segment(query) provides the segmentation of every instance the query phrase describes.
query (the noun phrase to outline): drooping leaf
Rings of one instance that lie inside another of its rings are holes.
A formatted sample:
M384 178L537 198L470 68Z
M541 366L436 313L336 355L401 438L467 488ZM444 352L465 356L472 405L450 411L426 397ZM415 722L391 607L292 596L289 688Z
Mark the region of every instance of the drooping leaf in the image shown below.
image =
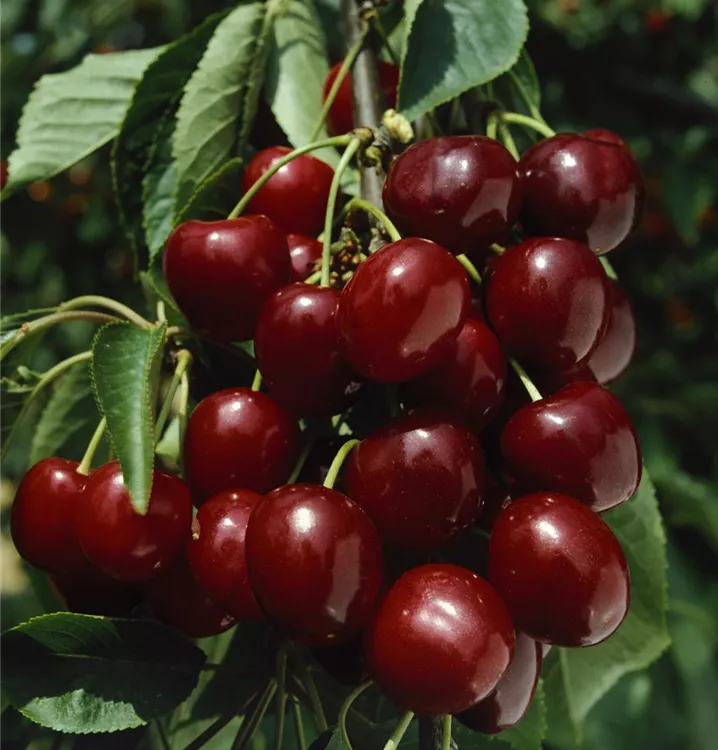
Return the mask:
M540 114L541 102L541 93L540 84L533 63L526 50L522 49L521 53L514 65L494 82L494 90L499 99L514 111L524 111L535 117Z
M140 726L172 709L188 696L196 683L205 661L203 652L174 631L151 621L112 619L63 612L37 617L6 632L2 637L3 661L2 686L12 705L32 721L58 731L83 734L116 731Z
M92 348L93 354L91 370L94 392L99 408L107 419L108 430L115 453L121 465L124 480L135 508L141 513L146 513L151 488L154 453L154 416L166 323L156 327L141 329L129 323L110 323L100 329L94 337Z
M398 101L399 109L411 120L479 85L490 81L514 66L527 35L528 23L524 0L406 0L405 15L407 26L407 45L402 61Z
M88 55L79 66L62 73L45 75L38 82L23 111L17 134L18 146L8 158L9 182L4 192L10 193L35 180L48 179L74 164L114 138L117 134L136 86L146 68L162 49L153 49L120 52L110 55Z
M236 157L226 162L215 172L208 177L200 184L184 206L177 214L175 225L193 219L209 221L226 218L241 196L241 177L243 170L243 159Z
M2 450L3 456L8 446L17 421L33 388L32 384L13 379L2 377L0 381L0 412L1 416L0 429L0 436L2 443Z
M165 306L165 312L169 325L185 328L189 327L185 319L182 315L166 283L162 270L156 263L147 270L139 273L139 280L142 285L149 305L156 306L157 302L161 300Z

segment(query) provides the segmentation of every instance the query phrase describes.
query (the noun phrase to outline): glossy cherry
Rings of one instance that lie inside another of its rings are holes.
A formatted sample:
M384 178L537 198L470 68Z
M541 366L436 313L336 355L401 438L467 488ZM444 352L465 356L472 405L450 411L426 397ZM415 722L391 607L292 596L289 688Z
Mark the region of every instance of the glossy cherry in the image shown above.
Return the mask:
M598 384L579 382L564 387L554 395L519 409L507 423L501 437L501 450L508 469L518 482L531 489L561 492L579 500L600 513L628 500L638 488L642 472L641 454L636 433L629 416L615 396Z
M627 148L608 141L577 134L560 134L537 143L522 156L520 164L524 193L521 215L522 226L529 235L560 236L586 243L597 254L606 253L621 243L638 223L644 200L644 188L640 171L634 157Z
M454 714L467 709L492 691L508 667L513 653L515 636L511 619L496 591L483 579L463 567L446 564L429 564L412 569L400 577L380 603L366 630L365 647L371 675L384 693L400 707L424 715Z
M488 316L497 335L516 357L527 366L550 370L568 370L590 355L606 328L609 309L609 284L600 262L586 245L568 239L534 238L509 248L500 258L489 281L486 303Z
M247 526L251 512L262 496L249 490L225 490L205 501L198 512L192 527L192 536L187 549L188 560L194 576L206 592L229 613L241 620L252 620L265 619L251 587L245 551L245 538Z
M382 550L378 532L364 511L339 492L319 485L295 484L282 487L268 494L255 508L250 518L246 536L246 548L252 586L266 615L298 642L315 647L329 645L348 639L362 627L371 613L382 581Z
M287 242L283 233L266 217L254 216L213 222L189 221L179 225L168 238L163 258L164 273L169 287L179 307L193 328L219 341L240 341L252 338L263 303L274 291L289 281L291 266Z
M267 301L259 321L255 338L255 352L257 364L267 386L274 397L291 412L299 416L329 416L342 410L353 392L358 388L357 377L340 350L337 317L340 293L334 289L295 283L279 290Z
M477 432L496 414L504 396L507 374L506 359L498 339L485 323L473 317L466 320L458 336L440 362L427 372L407 384L407 391L421 403L444 407L457 413Z
M82 494L89 477L77 472L78 462L53 457L41 460L29 469L18 486L11 512L11 533L16 548L21 557L35 567L50 573L62 573L82 566L86 560L78 542L75 525L79 506L84 498Z
M114 617L129 617L132 611L143 599L144 591L140 584L115 580L101 571L85 559L84 563L79 567L49 576L51 584L56 594L67 610L76 613Z
M617 283L611 281L610 285L608 326L604 335L587 361L587 365L599 383L605 384L615 380L626 371L634 355L636 344L636 323L629 300Z
M397 418L356 446L348 458L347 483L349 497L365 509L377 526L387 544L408 549L430 549L438 546L473 521L480 509L485 481L485 471L481 449L476 439L459 420L446 413L428 409L418 409L409 415Z
M625 556L614 534L600 517L575 499L559 493L543 492L527 495L518 499L505 509L494 526L489 547L489 577L511 613L517 628L539 641L562 646L590 646L605 640L618 628L627 613L630 595L629 573Z
M339 306L338 319L344 354L357 371L373 380L392 382L409 380L425 372L442 359L459 334L468 314L470 299L468 280L462 267L444 248L430 241L416 238L406 238L385 246L361 264L342 293Z
M177 477L155 469L153 473L152 488L147 512L142 516L134 509L118 462L112 461L102 466L91 475L85 490L82 510L77 519L77 536L89 561L114 578L130 582L148 580L170 566L189 537L192 518L192 506L189 487Z
M506 232L517 220L521 204L521 186L516 159L497 141L483 136L465 135L432 138L412 145L393 162L384 185L383 200L386 211L402 233L432 240L457 253L463 253L475 247L504 241Z
M242 488L264 493L284 483L289 476L298 457L300 448L300 431L297 423L274 399L263 393L240 387L225 389L209 396L200 402L190 416L185 439L185 473L197 504L224 490Z
M583 135L589 138L610 143L630 150L630 148L626 142L617 134L611 130L600 128L596 128L585 131Z
M340 85L327 117L327 125L332 134L345 134L354 128L352 83L350 71L345 77ZM392 63L379 60L378 65L378 77L384 100L387 109L396 107L398 82L399 78L399 68ZM323 90L323 101L325 101L338 74L342 64L341 62L334 65L329 71L325 80ZM357 127L365 123L356 123Z
M266 215L286 233L316 236L321 232L334 171L328 164L308 153L293 160L278 170L251 200L247 208L248 212ZM292 149L282 146L274 146L258 152L248 163L243 176L243 189L244 193L276 162L288 154Z
M307 278L314 272L317 261L319 261L322 255L322 243L314 238L299 234L288 234L286 237L289 249L291 262L291 280L295 282L303 281Z

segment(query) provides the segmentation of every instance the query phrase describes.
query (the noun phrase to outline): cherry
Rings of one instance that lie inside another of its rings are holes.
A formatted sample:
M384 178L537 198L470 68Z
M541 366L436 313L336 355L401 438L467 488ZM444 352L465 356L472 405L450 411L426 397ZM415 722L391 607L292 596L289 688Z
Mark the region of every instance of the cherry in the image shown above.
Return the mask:
M452 344L442 360L430 370L408 384L407 390L422 403L446 407L461 415L474 430L479 431L495 414L503 400L507 375L507 363L499 341L487 325L474 317L467 319L457 338Z
M588 357L596 346L607 325L609 306L609 284L600 262L586 245L568 239L534 238L509 248L498 261L489 282L486 303L488 316L495 332L517 358L529 367L551 370L567 370Z
M341 295L338 317L344 354L355 369L369 378L384 382L409 380L425 372L441 360L457 337L468 314L470 297L468 281L463 268L444 248L430 241L416 238L405 238L385 246L360 265Z
M628 500L638 488L642 472L641 454L636 433L629 416L617 398L599 384L578 382L567 385L554 395L519 409L507 423L501 437L501 450L510 472L519 482L530 488L564 493L581 501L597 512L602 512Z
M458 721L471 729L487 734L495 734L510 728L519 722L528 710L534 695L540 673L543 658L542 645L523 633L517 632L514 656L507 670L492 693L475 705L457 716Z
M397 418L356 446L348 458L347 483L349 496L367 512L379 529L386 543L398 547L410 549L430 549L440 545L474 520L481 506L485 472L482 453L478 442L462 423L446 413L420 408L409 415Z
M637 225L643 205L644 189L640 170L631 152L624 146L579 134L560 134L537 143L521 157L520 166L524 191L521 222L528 235L543 235L565 237L587 244L598 254L606 253L622 242Z
M629 300L621 288L614 282L610 282L609 287L609 316L606 332L589 358L587 364L598 382L604 384L614 381L624 373L632 360L636 344L636 324Z
M300 234L288 234L286 237L289 249L291 262L291 280L295 282L303 281L311 275L315 271L316 262L322 257L322 243L312 237L308 237Z
M275 398L290 411L300 416L329 416L343 410L351 393L358 387L353 371L339 349L339 333L336 316L341 294L337 290L296 283L278 290L268 301L261 314L255 338L255 352L257 364L267 386Z
M357 685L367 679L368 673L363 647L363 633L359 632L346 641L333 646L313 649L312 654L317 661L334 680L344 685Z
M329 165L308 153L298 157L279 169L251 200L246 209L250 212L266 215L286 233L316 236L322 229L334 171ZM291 152L291 148L281 146L275 146L258 151L248 163L243 176L243 189L245 193L276 162Z
M478 521L481 528L490 533L495 523L502 511L516 499L525 493L525 490L515 483L511 483L499 484L489 487L485 490L483 507Z
M227 630L236 623L236 619L225 611L223 607L210 597L203 587L197 582L188 563L186 554L181 554L172 566L149 582L146 589L146 596L151 612L160 620L191 638L203 638L219 634Z
M504 240L507 231L517 220L521 204L521 184L516 160L500 142L483 136L466 135L437 137L417 143L406 150L393 162L384 185L383 198L386 211L402 233L430 239L457 253Z
M0 190L4 188L7 183L8 179L8 169L7 164L5 160L0 160Z
M81 566L49 576L51 585L60 600L69 612L115 617L127 617L143 599L143 588L138 584L118 581L106 575L85 559Z
M465 568L448 564L429 564L412 569L400 577L380 603L366 630L365 647L371 675L388 697L400 707L424 715L454 714L467 709L492 691L508 667L514 648L514 630L509 614L495 590L483 579Z
M148 580L170 565L189 537L192 518L192 507L189 489L179 478L155 469L148 508L145 515L141 515L133 508L118 461L112 461L97 469L89 479L82 499L83 507L77 518L77 537L89 561L113 578L130 582Z
M241 620L265 619L250 585L245 552L245 534L251 512L261 499L260 495L249 490L226 490L212 497L201 506L193 524L193 533L187 549L188 560L194 576L206 592L233 616Z
M328 128L331 133L339 135L349 132L355 127L353 113L353 98L351 78L351 71L345 77L340 85L327 117ZM399 68L392 63L379 60L378 65L378 77L386 108L396 108L399 74ZM327 99L328 95L341 67L341 62L333 66L329 71L325 80L323 90L323 102ZM358 123L359 127L364 123Z
M378 532L362 509L339 492L318 485L296 484L281 487L268 494L254 509L247 528L246 546L251 582L258 599L269 618L300 643L314 647L334 644L347 639L363 626L371 613L382 580L382 551Z
M489 579L501 596L512 615L517 627L536 640L559 646L590 646L605 640L619 627L628 610L630 592L629 573L625 556L614 534L601 518L575 499L559 493L543 492L520 497L503 511L494 527L489 546Z
M291 265L286 238L270 220L262 215L214 222L189 221L179 225L168 238L163 258L164 273L169 287L179 307L193 328L219 341L240 341L252 338L263 303L275 290L289 281Z
M608 129L596 128L585 131L583 135L589 138L613 144L629 150L630 152L630 148L626 142L616 133Z
M61 573L74 570L86 562L78 541L75 527L79 504L84 501L83 491L88 480L87 476L77 472L78 462L53 457L41 460L29 469L18 486L11 512L11 532L14 543L20 556L36 568L53 573Z
M238 488L264 493L286 481L299 455L300 445L300 432L297 423L268 395L239 387L219 391L202 400L192 413L188 422L184 449L185 473L197 504L224 490Z

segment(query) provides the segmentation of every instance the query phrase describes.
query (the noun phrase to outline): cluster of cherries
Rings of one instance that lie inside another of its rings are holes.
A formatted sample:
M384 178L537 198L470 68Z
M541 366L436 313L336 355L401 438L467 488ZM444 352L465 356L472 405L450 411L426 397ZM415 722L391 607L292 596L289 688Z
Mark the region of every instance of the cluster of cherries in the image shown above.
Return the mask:
M607 639L622 623L629 605L629 573L623 550L600 514L630 499L641 479L641 457L634 428L619 401L602 386L622 373L634 353L635 327L628 301L596 257L616 247L638 223L642 200L641 176L629 149L614 133L599 131L546 138L517 160L499 143L482 136L438 137L413 145L394 160L384 186L384 207L405 238L386 245L357 265L346 285L335 273L328 288L305 283L320 262L319 242L333 171L308 154L283 166L253 197L246 217L214 222L189 221L175 228L164 251L164 272L178 305L194 330L221 342L252 340L266 393L239 386L210 394L190 414L183 451L186 481L156 469L147 514L135 513L116 461L84 476L73 462L51 457L29 469L18 490L11 521L15 542L24 559L49 573L72 607L73 591L102 590L93 611L118 614L144 597L155 616L194 638L218 633L240 620L268 619L294 640L313 649L320 663L342 680L359 680L368 674L397 705L423 715L453 714L478 731L493 733L516 724L530 705L546 646L587 647ZM302 449L300 421L361 410L363 394L383 384L396 405L395 415L352 447L340 472L314 449L293 482ZM258 153L245 169L245 191L288 149L276 147ZM510 366L518 361L540 389L532 401ZM484 271L480 288L468 280L463 255ZM527 238L502 250L517 231Z

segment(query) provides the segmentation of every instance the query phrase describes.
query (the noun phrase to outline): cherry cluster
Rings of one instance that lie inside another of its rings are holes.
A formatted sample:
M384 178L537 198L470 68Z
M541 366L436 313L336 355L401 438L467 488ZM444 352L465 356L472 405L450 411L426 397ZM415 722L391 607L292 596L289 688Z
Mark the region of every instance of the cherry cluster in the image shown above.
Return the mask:
M237 385L202 399L190 416L183 448L184 480L156 469L147 514L135 513L116 461L85 476L73 462L51 457L31 468L18 489L11 522L16 546L26 560L48 573L74 609L124 615L143 598L155 616L194 638L219 633L240 620L268 619L291 639L314 650L318 661L340 680L351 682L370 676L398 706L424 715L453 714L470 727L490 734L513 726L529 708L547 646L586 647L607 639L625 619L629 603L629 571L622 548L600 514L630 499L640 482L642 456L627 412L604 385L622 374L632 357L636 329L629 303L598 257L622 243L639 220L643 194L640 174L629 148L613 133L596 131L545 138L517 160L499 142L483 136L437 137L411 146L393 161L384 186L385 211L404 236L363 258L358 250L349 273L333 274L329 287L305 283L321 263L322 245L315 238L322 228L334 170L306 153L280 168L253 196L246 216L215 222L189 221L175 228L166 245L163 271L179 307L195 331L220 342L252 341L266 392ZM388 417L343 445L329 462L326 446L339 446L346 413L363 411L366 393L386 395ZM277 146L258 153L246 167L245 191L290 150ZM331 424L337 427L334 438L310 446L299 424Z

